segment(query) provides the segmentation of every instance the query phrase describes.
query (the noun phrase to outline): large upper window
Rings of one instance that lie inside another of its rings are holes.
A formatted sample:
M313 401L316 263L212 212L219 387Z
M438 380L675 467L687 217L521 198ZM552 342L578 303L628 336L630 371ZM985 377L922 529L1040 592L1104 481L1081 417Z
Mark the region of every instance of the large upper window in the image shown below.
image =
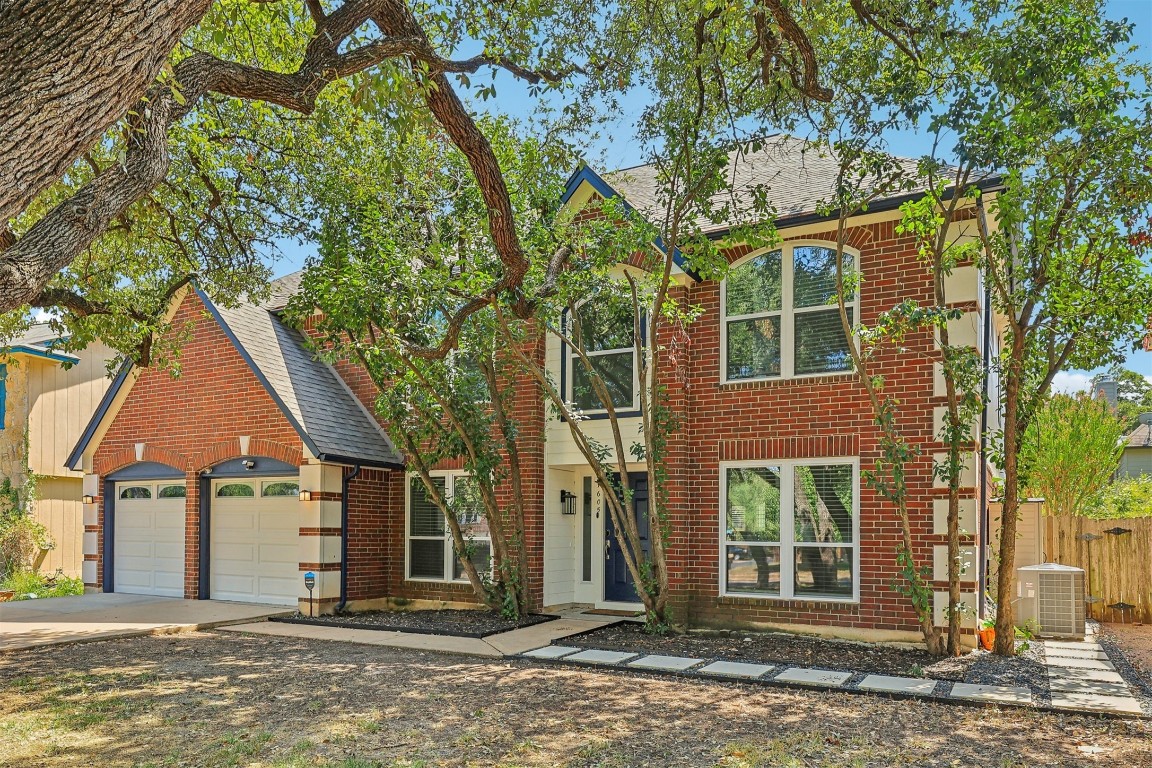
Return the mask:
M593 299L579 306L575 322L570 323L569 338L582 344L591 366L604 385L614 407L632 409L637 407L638 390L633 308L630 302L622 299ZM596 392L587 366L574 349L568 348L568 370L569 370L567 399L581 411L602 411L604 407Z
M734 266L722 284L722 380L730 381L825 374L850 371L851 362L837 307L835 249L814 245L788 244L778 249L753 256ZM848 303L849 322L856 322L856 296L851 296ZM845 273L849 274L853 267L852 255L845 253Z
M409 483L408 506L408 578L434 581L467 580L457 556L451 534L441 511L429 496L422 480L412 475ZM489 574L491 567L491 542L482 502L478 496L475 482L468 474L445 472L432 477L433 483L456 514L469 551L469 558L481 574Z
M722 594L802 599L854 600L858 598L858 560L857 465L855 461L804 460L732 464L721 467Z

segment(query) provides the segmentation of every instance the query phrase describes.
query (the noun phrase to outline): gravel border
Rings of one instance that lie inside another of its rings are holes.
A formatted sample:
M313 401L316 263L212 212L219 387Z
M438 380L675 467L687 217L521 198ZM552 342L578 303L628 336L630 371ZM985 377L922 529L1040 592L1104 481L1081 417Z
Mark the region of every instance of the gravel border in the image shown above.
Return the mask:
M1117 671L1126 682L1133 696L1139 703L1145 715L1152 717L1152 682L1139 673L1124 653L1123 648L1110 633L1106 632L1097 622L1094 636L1104 650L1112 664L1116 667Z
M394 632L480 639L533 626L557 619L559 616L543 614L529 614L516 624L497 616L488 611L449 609L431 609L418 611L373 611L312 617L297 615L289 617L270 617L270 621L284 623L376 631L390 631ZM442 614L438 617L447 626L438 626L434 621L430 624L407 624L401 623L389 624L386 620L378 621L372 619L417 614L427 617L433 614ZM471 620L464 618L463 614L472 614L485 620L473 623L487 623L490 628L477 630L461 628Z

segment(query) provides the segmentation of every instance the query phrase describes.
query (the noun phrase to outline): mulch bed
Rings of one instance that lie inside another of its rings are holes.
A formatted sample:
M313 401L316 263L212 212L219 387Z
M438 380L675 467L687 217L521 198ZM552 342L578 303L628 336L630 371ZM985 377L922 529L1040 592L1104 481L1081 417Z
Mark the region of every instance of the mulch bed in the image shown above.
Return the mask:
M338 626L350 628L476 638L481 638L553 620L558 617L532 613L518 621L511 621L494 612L483 610L444 609L439 610L390 611L384 610L309 617L299 613L291 617L274 618L270 620L290 623Z
M957 658L939 659L922 650L848 641L832 640L787 633L751 633L735 631L695 631L684 634L651 635L644 632L642 625L631 621L604 627L571 639L571 643L586 648L629 651L676 656L795 666L900 676L926 677L945 681L1008 685L1027 685L1046 693L1047 677L1042 654L1036 646L1014 659L1001 659L985 652L973 652Z

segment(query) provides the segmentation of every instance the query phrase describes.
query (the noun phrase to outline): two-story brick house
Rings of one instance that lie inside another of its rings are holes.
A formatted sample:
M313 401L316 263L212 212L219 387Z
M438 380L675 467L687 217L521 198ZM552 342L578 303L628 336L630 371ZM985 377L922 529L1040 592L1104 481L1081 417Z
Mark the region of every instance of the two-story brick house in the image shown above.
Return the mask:
M162 371L123 371L68 461L87 474L85 583L100 589L289 604L307 600L300 573L318 572L315 598L324 610L341 601L364 606L384 599L471 601L440 518L404 472L402 458L370 410L375 390L352 362L329 366L311 358L302 329L289 328L278 314L299 280L293 275L278 281L272 301L224 310L193 289L173 301L174 317L193 326L178 379ZM860 480L878 456L877 434L866 398L847 356L830 275L835 223L815 211L834 180L835 166L788 138L737 164L737 175L771 186L781 243L758 252L732 243L727 252L734 267L724 281L702 280L682 270L675 277L680 298L704 310L688 330L691 342L666 396L681 425L671 439L668 459L672 601L675 619L696 625L792 627L874 639L915 639L916 621L905 598L894 592L898 522L893 510ZM540 394L524 386L517 393L529 518L530 592L538 605L585 604L608 609L637 605L604 515L603 494L563 422L548 416ZM923 454L910 469L910 507L918 556L932 568L939 609L946 589L946 489L932 476L945 395L932 332L922 332L873 363L900 400L901 425ZM901 198L889 198L852 219L847 243L863 279L851 311L866 324L905 298L932 303L931 281L910 238L896 234ZM579 210L602 197L620 195L643 212L654 193L651 168L600 176L584 167L569 181L564 203ZM947 280L948 303L966 311L952 326L953 342L983 346L990 331L976 267L966 264ZM596 351L597 366L613 377L613 396L624 410L638 406L631 339L620 339ZM574 402L581 403L580 373L558 341L550 339L537 350ZM962 522L967 559L974 560L980 523L976 456L966 475ZM973 561L962 590L974 606L978 569ZM465 479L459 469L439 471L448 494ZM605 431L608 422L591 418L585 428Z

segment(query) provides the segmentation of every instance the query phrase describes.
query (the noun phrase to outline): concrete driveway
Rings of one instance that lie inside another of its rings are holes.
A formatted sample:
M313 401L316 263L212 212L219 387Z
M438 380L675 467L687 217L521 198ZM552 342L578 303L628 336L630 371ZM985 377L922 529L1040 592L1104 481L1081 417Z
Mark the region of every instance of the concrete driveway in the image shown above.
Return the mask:
M106 593L79 596L0 603L0 652L50 645L93 641L119 637L188 631L236 623L254 622L275 615L290 615L294 611L282 606Z

